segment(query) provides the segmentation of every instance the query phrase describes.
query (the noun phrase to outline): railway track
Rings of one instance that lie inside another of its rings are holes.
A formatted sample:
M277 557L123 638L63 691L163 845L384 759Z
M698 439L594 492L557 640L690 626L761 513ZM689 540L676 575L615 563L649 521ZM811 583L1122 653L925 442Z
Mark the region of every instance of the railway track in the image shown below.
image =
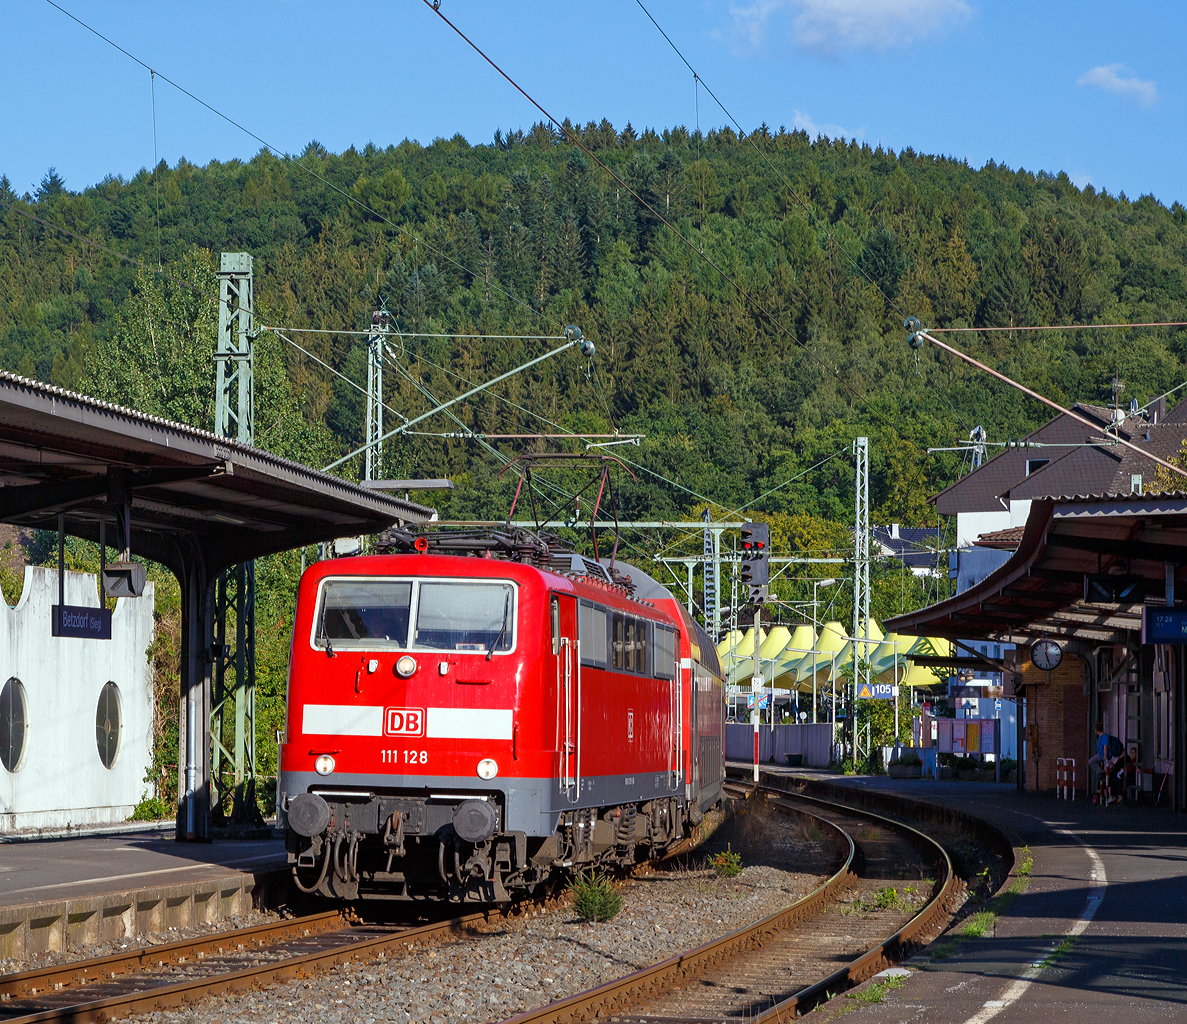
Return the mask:
M600 1018L634 1024L778 1019L798 1015L906 955L944 920L943 905L955 884L951 864L943 848L920 832L865 811L768 788L755 791L731 784L732 792L763 800L776 812L797 815L819 828L836 843L841 867L811 894L753 925L608 984L510 1019L516 1024L556 1024ZM356 923L336 910L0 977L0 1024L64 1021L80 1024L193 1004L210 995L258 988L311 976L352 960L377 960L411 946L480 932L482 927L542 904L536 901L415 926ZM865 912L888 887L917 883L931 879L924 904Z
M757 790L730 784L733 793L763 800L778 812L802 815L835 838L844 855L840 868L811 894L750 926L612 982L510 1019L503 1024L566 1024L595 1018L627 1024L709 1024L720 1021L774 1022L798 1016L910 954L939 930L947 916L946 904L957 883L951 862L943 847L919 831L870 812L762 786ZM929 890L918 906L902 900L897 890L922 885Z
M536 904L520 904L505 911L489 910L418 926L357 924L336 910L160 945L0 977L0 1024L66 1021L79 1024L192 1004L208 995L245 990L312 975L354 959L376 959L406 947L473 932L485 923L505 918Z
M83 1024L198 1003L205 996L258 988L311 976L352 960L379 959L412 946L479 933L480 927L558 902L568 897L553 896L521 901L503 909L492 907L467 915L414 926L359 923L341 911L329 911L161 945L130 949L116 954L0 976L0 1024L30 1024L55 1021ZM632 875L654 870L651 862L637 865ZM688 839L667 855L676 857L690 846Z

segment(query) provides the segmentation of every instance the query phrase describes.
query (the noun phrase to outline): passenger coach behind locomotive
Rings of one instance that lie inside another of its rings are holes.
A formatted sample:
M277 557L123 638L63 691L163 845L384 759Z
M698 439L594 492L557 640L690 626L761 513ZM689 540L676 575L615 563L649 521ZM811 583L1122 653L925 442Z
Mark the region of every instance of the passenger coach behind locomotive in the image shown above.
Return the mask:
M348 900L356 897L501 901L584 867L626 865L661 854L681 840L722 794L724 707L721 671L713 645L669 592L641 570L618 562L613 577L605 564L548 550L535 535L493 543L436 534L432 546L469 547L486 558L424 552L317 562L300 582L290 663L286 740L281 749L280 802L294 878L303 890Z

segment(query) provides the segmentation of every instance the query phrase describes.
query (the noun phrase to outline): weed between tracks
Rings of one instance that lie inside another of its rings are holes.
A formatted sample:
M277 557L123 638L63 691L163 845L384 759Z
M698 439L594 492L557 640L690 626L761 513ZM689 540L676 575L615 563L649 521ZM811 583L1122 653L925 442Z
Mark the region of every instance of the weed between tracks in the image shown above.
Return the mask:
M880 982L872 982L868 985L853 992L845 993L845 998L861 1003L874 1004L883 1002L888 992L902 987L905 982L904 976L891 976Z
M990 899L978 899L973 888L974 895L970 897L970 903L976 901L983 904L982 910L973 908L954 933L944 940L929 947L928 953L932 961L941 961L950 957L961 948L966 941L976 938L995 937L997 921L1029 885L1033 864L1033 858L1028 847L1024 846L1019 850L1014 873L1015 877L1009 886ZM986 882L979 874L971 881Z

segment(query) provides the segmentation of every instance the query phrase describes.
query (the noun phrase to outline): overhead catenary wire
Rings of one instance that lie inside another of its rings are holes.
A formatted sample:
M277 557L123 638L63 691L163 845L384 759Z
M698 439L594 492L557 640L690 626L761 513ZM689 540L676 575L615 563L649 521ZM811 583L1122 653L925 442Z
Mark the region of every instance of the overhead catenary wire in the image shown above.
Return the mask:
M399 224L373 209L352 194L307 166L298 158L293 158L234 119L148 64L53 0L44 0L52 7L154 75L158 77L204 108L250 137L275 156L288 159L295 166L343 197L350 203L394 228L457 268L474 277L478 276L475 272L411 231L406 225ZM562 326L551 319L545 311L536 309L531 303L496 283L495 288L505 296L543 320Z
M402 330L393 332L402 338L468 339L487 340L566 340L565 335L491 334L472 334L452 332L444 333L429 333L410 330ZM370 337L374 332L368 331L341 329L321 329L284 326L277 328L268 328L276 330L285 330L295 333Z
M950 354L962 360L1057 411L1094 430L1101 430L1100 425L1064 407L957 349L932 336L929 331L921 329L915 333ZM1187 477L1187 471L1161 458L1133 443L1117 437L1118 443L1149 460L1178 475Z
M680 241L703 260L779 333L783 334L835 377L839 384L859 403L865 406L871 415L889 427L894 427L840 375L839 368L830 366L770 312L734 277L658 210L648 202L574 133L537 101L440 10L439 4L429 0L421 0L432 11L506 81L551 123L557 125L566 138L599 166L642 207L668 228Z
M283 334L280 329L266 326L260 329L265 330L283 340L363 394L368 395L367 389L358 384L323 360ZM394 409L386 403L382 403L384 409L406 422L408 418L398 411Z
M823 226L826 234L864 279L876 289L885 302L901 314L902 310L894 299L887 295L844 247L837 243L835 236L820 216L803 198L779 170L766 152L754 142L753 133L747 133L740 123L726 107L691 64L676 44L640 0L635 0L639 7L692 74L697 85L704 88L739 132L740 137L746 141L763 160L771 171L788 190L790 194L811 218ZM698 132L699 136L699 101L698 97Z
M1120 323L1104 324L1038 325L1010 327L999 326L928 328L927 331L932 334L944 333L1019 332L1078 330L1177 327L1187 327L1187 321L1181 322Z

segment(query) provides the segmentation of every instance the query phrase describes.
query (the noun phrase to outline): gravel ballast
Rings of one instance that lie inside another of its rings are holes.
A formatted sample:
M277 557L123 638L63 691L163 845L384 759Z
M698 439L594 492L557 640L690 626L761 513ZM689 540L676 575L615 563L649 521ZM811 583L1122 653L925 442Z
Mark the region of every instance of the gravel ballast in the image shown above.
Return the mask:
M345 964L319 976L255 992L212 997L193 1009L159 1012L136 1018L146 1024L203 1024L289 1022L364 1024L440 1021L495 1022L529 1009L602 984L752 923L808 894L838 866L837 849L818 831L781 816L758 812L707 822L702 831L711 833L694 854L619 885L624 907L613 921L589 925L577 919L567 902L485 926L478 934L454 941L414 947L368 963ZM742 855L744 869L735 878L719 878L706 862L727 846Z

